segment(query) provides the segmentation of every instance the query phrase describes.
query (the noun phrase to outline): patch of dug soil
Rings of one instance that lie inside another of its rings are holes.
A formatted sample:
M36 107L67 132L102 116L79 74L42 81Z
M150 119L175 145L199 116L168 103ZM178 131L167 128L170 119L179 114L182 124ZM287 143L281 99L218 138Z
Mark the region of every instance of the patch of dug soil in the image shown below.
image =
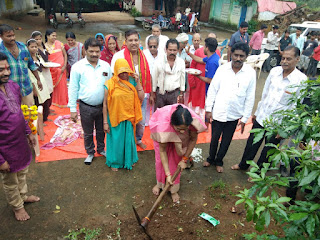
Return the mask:
M178 204L172 203L169 193L162 203L150 223L148 228L150 234L154 240L178 240L182 239L187 240L232 239L243 239L242 234L255 232L253 222L248 223L245 218L246 214L243 206L238 206L236 214L230 211L238 199L235 195L239 192L240 186L229 186L222 182L216 181L209 188L202 197L203 201L200 205L189 201L182 201ZM139 226L132 211L132 214L119 216L115 213L111 222L109 218L100 217L89 219L83 224L90 228L103 228L99 239L112 239L123 240L128 239L147 240L148 238ZM215 227L208 222L198 216L202 211L221 221L219 225ZM136 205L140 218L143 218L151 208L153 203L143 204ZM268 233L281 232L281 228L277 227L272 223L268 229Z

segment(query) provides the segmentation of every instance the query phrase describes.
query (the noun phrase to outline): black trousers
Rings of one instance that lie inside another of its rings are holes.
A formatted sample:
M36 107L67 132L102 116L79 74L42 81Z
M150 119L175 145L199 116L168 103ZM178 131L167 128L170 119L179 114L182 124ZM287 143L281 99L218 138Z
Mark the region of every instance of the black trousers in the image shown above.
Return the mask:
M238 120L233 121L221 122L213 119L212 124L212 135L211 139L209 156L206 161L213 165L219 166L223 166L223 159L227 152L231 142L234 133L237 126ZM221 135L222 135L222 139L219 147L218 154L217 152L219 141Z
M245 162L249 160L254 160L255 157L263 141L264 140L265 140L265 144L272 143L276 145L280 143L281 140L276 138L276 136L272 136L270 139L264 138L263 138L258 142L254 144L253 143L254 137L254 133L250 133L250 135L247 141L247 142L244 153L243 154L242 159L239 165L240 169L244 170L248 169L250 165ZM268 162L267 156L267 152L273 147L265 146L264 147L257 163L260 168L264 162ZM254 121L252 129L260 128L260 129L264 128L256 121Z
M307 70L307 75L313 77L315 77L317 73L317 69L318 61L316 60L312 57L310 60Z
M289 181L289 186L286 190L286 196L292 198L291 202L292 200L293 202L296 198L296 196L298 189L298 181L296 180L293 180ZM300 165L300 164L297 159L291 159L290 164L290 177L294 177L295 173L295 168Z
M79 106L80 113L81 117L81 123L84 133L84 143L86 151L88 155L93 155L95 152L95 145L93 139L93 134L94 128L96 129L97 151L100 152L104 151L105 147L105 134L103 128L103 108L102 106L98 107L90 106L80 101Z
M38 97L34 97L35 104L38 108L38 106L43 106L43 122L47 121L48 119L48 118L50 111L50 105L52 102L51 98L46 100L44 103L40 104L39 103Z

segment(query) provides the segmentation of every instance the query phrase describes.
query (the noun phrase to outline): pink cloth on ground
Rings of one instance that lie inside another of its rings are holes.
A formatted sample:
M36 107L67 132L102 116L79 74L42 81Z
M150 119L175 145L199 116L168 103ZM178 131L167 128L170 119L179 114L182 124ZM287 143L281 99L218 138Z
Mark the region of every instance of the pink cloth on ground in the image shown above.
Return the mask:
M44 144L41 148L42 149L47 150L56 147L66 146L79 138L83 138L83 130L82 128L80 119L80 115L78 115L78 120L76 123L72 121L70 115L63 115L65 116L60 116L56 118L54 122L58 127L54 135L51 139L49 143Z

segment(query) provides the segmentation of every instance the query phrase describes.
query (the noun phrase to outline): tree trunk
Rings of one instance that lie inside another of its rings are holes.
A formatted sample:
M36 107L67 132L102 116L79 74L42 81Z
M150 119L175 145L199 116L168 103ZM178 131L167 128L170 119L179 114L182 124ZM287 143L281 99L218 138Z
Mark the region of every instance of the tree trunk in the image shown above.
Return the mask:
M45 14L45 18L48 19L48 15L49 15L52 7L54 10L55 13L56 11L57 0L44 0L44 6Z

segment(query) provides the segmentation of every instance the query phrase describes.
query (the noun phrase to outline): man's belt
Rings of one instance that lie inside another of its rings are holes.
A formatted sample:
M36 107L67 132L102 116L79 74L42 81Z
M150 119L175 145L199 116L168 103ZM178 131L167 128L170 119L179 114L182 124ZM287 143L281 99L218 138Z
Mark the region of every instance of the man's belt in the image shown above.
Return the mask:
M98 108L103 107L103 104L96 105L92 105L88 104L81 100L79 100L80 102L81 103L88 106Z

